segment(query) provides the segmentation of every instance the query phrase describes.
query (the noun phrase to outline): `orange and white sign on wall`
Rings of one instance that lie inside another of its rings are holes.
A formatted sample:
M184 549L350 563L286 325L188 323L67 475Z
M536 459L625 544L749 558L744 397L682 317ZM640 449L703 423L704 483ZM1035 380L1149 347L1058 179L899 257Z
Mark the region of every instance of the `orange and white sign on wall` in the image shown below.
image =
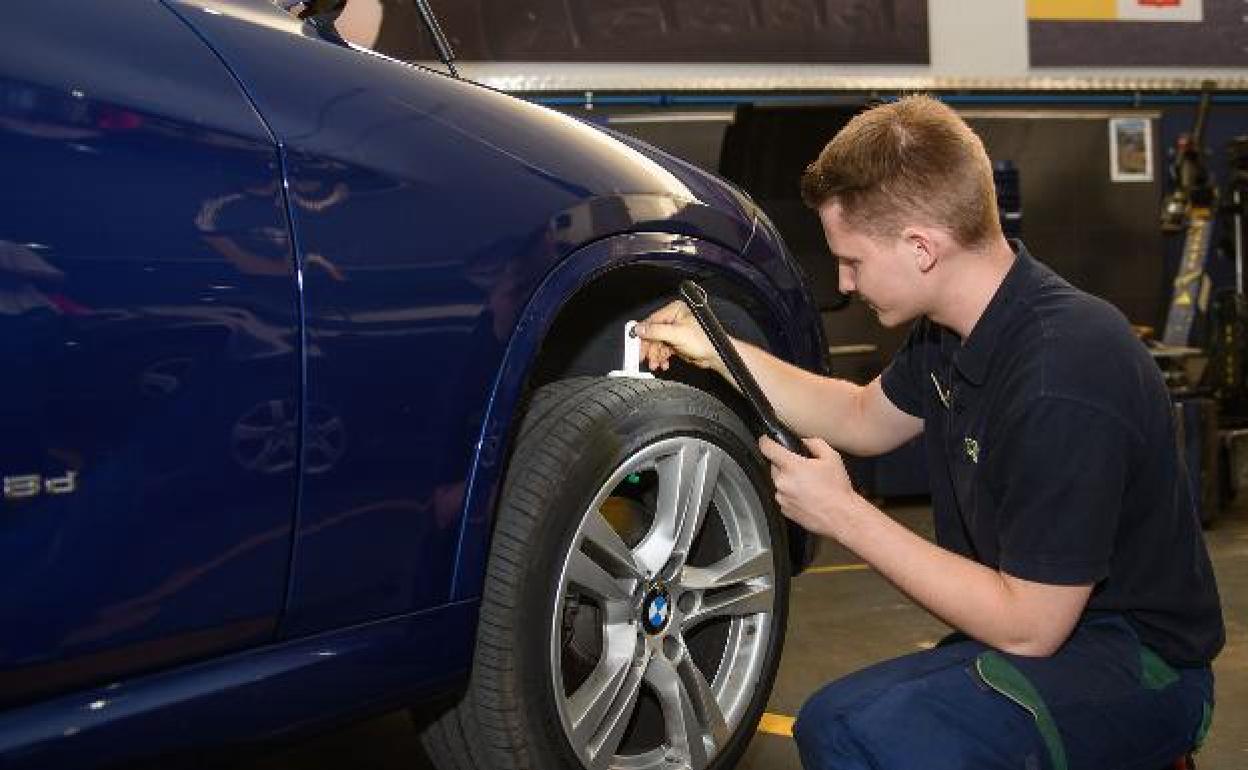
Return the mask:
M1032 20L1067 21L1147 21L1170 22L1199 22L1203 20L1203 0L1027 0L1028 18Z

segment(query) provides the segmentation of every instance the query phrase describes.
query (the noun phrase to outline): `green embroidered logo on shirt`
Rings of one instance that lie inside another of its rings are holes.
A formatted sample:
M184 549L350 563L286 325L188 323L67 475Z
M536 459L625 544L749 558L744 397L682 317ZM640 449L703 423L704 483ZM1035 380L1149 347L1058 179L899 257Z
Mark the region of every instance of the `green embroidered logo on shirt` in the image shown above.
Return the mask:
M964 439L964 446L967 456L974 463L978 465L980 449L978 442L974 438L966 437Z

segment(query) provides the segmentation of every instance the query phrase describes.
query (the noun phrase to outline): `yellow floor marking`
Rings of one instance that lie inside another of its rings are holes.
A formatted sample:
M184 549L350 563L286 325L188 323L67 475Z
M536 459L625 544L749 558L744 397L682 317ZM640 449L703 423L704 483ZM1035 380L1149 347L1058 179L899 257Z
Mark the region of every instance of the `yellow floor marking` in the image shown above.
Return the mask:
M853 571L859 571L871 569L868 564L841 564L839 565L829 565L825 566L808 568L801 574L823 574Z
M792 737L792 730L795 719L788 716L766 712L760 720L758 727L759 732L785 737Z
M1116 20L1118 14L1116 0L1027 0L1027 17L1031 20Z

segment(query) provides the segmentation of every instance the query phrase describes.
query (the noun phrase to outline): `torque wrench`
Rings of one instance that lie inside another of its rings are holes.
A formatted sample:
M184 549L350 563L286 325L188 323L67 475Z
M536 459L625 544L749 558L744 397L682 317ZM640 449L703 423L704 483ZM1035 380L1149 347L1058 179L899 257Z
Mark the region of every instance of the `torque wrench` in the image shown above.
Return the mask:
M764 425L766 433L778 443L790 451L808 458L813 456L801 438L782 422L731 342L718 319L710 307L708 294L700 285L691 280L684 280L679 287L680 294L724 363L727 370Z

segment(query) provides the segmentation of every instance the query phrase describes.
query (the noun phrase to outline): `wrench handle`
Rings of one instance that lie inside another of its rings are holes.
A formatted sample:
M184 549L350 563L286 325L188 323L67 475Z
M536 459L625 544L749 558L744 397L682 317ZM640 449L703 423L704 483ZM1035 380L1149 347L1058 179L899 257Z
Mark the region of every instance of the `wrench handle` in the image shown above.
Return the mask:
M683 280L679 287L680 294L724 363L727 370L763 424L767 434L787 450L808 458L813 456L803 441L778 416L730 340L717 317L711 309L706 291L693 280Z

